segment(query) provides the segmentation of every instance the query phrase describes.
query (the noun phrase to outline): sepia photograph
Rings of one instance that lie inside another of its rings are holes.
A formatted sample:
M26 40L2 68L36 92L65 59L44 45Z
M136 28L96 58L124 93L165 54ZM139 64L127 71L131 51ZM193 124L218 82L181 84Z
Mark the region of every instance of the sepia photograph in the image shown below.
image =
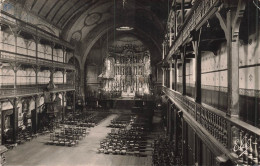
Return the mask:
M0 166L260 166L260 0L0 0Z

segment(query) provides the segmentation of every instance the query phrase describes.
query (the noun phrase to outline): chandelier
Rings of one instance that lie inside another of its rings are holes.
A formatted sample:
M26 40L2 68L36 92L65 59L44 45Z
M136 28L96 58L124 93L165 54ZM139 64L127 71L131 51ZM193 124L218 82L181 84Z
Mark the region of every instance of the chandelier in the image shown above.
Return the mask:
M126 3L127 5L127 0L122 0L123 11L123 15L124 19L123 17L124 23L122 26L116 28L117 31L130 31L134 29L134 28L128 25L127 20L128 19L127 16L127 11L125 9Z

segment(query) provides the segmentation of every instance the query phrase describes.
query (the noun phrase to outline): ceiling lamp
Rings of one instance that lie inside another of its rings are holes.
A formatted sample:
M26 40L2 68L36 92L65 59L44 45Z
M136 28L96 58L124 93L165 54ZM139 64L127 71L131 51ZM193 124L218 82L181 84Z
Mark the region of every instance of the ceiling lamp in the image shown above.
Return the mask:
M122 26L115 29L118 31L130 31L134 29L133 27L126 26Z
M132 26L128 26L132 24L129 23L129 17L127 13L128 13L128 10L126 8L127 0L122 0L122 5L123 9L121 10L122 14L120 16L121 19L119 20L122 20L123 24L121 24L122 26L116 28L117 31L130 31L134 29Z

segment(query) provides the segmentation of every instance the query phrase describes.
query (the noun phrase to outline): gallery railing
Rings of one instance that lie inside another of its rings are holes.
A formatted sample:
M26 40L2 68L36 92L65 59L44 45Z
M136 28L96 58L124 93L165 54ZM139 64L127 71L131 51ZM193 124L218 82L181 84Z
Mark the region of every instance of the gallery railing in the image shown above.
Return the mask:
M197 103L193 101L189 98L177 92L163 86L163 91L168 97L172 99L183 107L187 113L188 113L204 128L217 140L225 147L229 150L234 158L236 158L239 164L244 164L249 165L260 164L260 129L244 122L236 118L228 117L224 112L214 110L209 107L202 104Z
M75 48L69 43L63 40L51 33L38 27L34 25L19 19L18 19L10 14L2 10L0 10L0 23L6 25L7 25L11 28L14 27L19 29L20 30L32 35L36 37L41 37L39 38L44 39L54 43L58 45L63 46L72 50Z
M197 0L194 4L189 14L186 18L184 23L180 29L177 36L173 42L172 47L171 47L169 52L168 55L173 55L179 48L183 43L184 41L188 39L190 35L192 30L196 29L203 21L208 14L213 12L214 7L215 9L216 12L217 8L215 8L221 2L218 0Z
M17 88L0 88L0 98L12 97L21 96L32 95L37 94L41 94L45 91L47 91L47 85L29 85L27 86L17 86ZM57 87L49 91L52 92L67 91L71 91L75 90L75 89L74 85L60 84L55 86Z
M64 69L75 70L75 66L71 64L59 62L58 61L54 61L42 58L37 58L34 56L30 56L22 54L20 54L8 51L2 50L0 50L0 61L12 62L24 64L36 65L50 67L60 68Z

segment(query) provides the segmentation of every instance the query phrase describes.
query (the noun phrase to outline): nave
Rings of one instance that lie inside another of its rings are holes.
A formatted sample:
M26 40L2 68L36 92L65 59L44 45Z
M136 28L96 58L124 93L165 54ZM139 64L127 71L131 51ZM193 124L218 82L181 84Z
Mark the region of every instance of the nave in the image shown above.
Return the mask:
M89 134L79 142L79 144L74 147L62 146L58 145L50 146L45 144L49 141L50 134L43 135L31 140L30 142L26 142L25 144L19 145L6 153L6 159L7 165L21 165L32 166L39 165L58 166L56 165L65 166L75 165L98 166L111 166L134 165L141 165L148 166L152 165L152 150L150 147L150 151L145 152L145 155L141 156L141 157L133 155L124 155L102 154L98 154L98 149L100 145L100 141L104 139L111 130L111 128L106 127L112 122L110 121L114 119L121 114L114 114L113 112L118 112L121 110L114 110L111 114L103 120L96 126L90 130ZM154 121L154 125L158 125L158 119ZM156 132L150 134L151 137ZM153 143L151 140L149 144Z
M167 166L178 165L213 166L260 165L260 21L260 0L0 0L0 165L36 165L139 165Z

